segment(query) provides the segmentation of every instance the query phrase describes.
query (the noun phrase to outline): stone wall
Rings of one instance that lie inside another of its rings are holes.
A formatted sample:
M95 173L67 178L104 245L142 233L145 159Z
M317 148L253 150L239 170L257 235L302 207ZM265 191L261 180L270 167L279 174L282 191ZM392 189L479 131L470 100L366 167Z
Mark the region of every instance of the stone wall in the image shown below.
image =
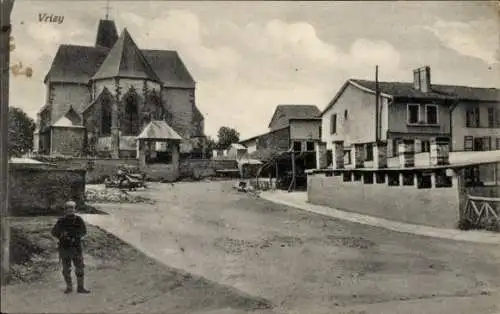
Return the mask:
M56 105L63 104L70 104L75 105L75 110L78 110L90 102L91 94L91 90L89 86L81 84L67 83L55 83L53 82L49 84L47 99L47 103L51 103L55 104L54 111L51 115L60 117L64 112L58 111L59 107L61 109L65 108Z
M258 140L257 145L257 150L265 149L269 149L286 150L290 147L290 130L289 127L274 131L261 135Z
M82 154L82 148L83 150L85 132L84 128L58 127L53 127L51 131L51 154L61 154L65 155L74 156Z
M61 213L64 211L64 205L67 200L73 200L80 206L84 205L85 182L85 170L65 169L53 169L11 164L9 168L9 209L11 214L15 216L34 214Z
M192 129L194 102L194 89L185 89L163 88L162 91L162 98L166 106L166 110L172 114L173 118L171 122L171 127L183 137L187 139L191 137Z
M86 169L86 182L89 183L103 182L105 177L113 175L119 165L125 165L138 166L138 161L136 158L130 159L110 159L106 158L98 159L76 158L59 158L61 159L46 158L38 156L33 158L41 161L55 163L59 169ZM89 160L92 160L92 167L89 169Z
M180 166L179 173L180 177L192 177L199 178L206 177L215 176L216 170L229 169L238 169L237 162L236 160L220 160L198 159L194 159L192 160L187 160L181 161Z
M458 185L455 181L453 187L447 188L439 188L419 189L414 186L390 186L386 183L378 184L364 184L363 180L355 182L343 182L342 174L338 176L325 176L325 174L316 174L308 176L308 200L313 204L322 205L344 210L375 216L387 219L444 228L455 228L458 222L460 205Z
M178 170L173 169L172 165L168 164L150 164L140 169L146 173L147 180L157 181L161 180L168 181L174 181L180 178L188 178L195 177L200 178L214 176L216 170L227 169L237 169L237 164L236 160L218 160L196 159L181 160ZM139 166L139 162L137 158L125 159L97 158L96 159L80 158L61 158L57 159L38 156L33 158L41 161L55 163L59 169L86 169L86 182L90 184L98 183L102 183L105 177L110 176L114 174L119 165ZM89 160L92 161L92 167L89 168Z

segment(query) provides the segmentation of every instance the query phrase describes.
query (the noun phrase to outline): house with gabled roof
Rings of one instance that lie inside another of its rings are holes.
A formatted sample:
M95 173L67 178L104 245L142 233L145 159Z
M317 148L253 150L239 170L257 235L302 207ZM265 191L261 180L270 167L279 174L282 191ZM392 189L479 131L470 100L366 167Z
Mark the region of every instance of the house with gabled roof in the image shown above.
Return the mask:
M202 151L205 144L204 125L204 117L195 104L195 93L196 83L177 52L168 50L154 50L140 49L125 27L119 36L114 21L106 19L99 21L95 46L83 46L64 44L59 47L44 81L47 88L46 99L37 116L37 126L34 137L36 150L42 154L89 155L110 154L113 158L136 157L137 151L136 138L151 121L164 121L180 138L180 154L190 154L197 151Z
M316 153L320 141L321 125L320 110L314 105L278 105L273 114L268 125L269 129L267 133L262 134L240 141L240 143L246 147L249 157L263 162L263 169L268 171L262 173L267 173L274 177L279 176L287 180L291 180L293 187L304 187L306 183L305 179L305 169L315 169L318 162L317 157L321 155ZM288 182L286 186L288 189Z
M299 120L304 119L306 120L319 117L321 113L317 106L313 105L278 105L276 108L268 126L269 130L272 131L280 129L289 126L291 120Z
M500 88L483 88L449 85L431 84L430 67L427 66L414 70L414 82L381 82L356 79L348 79L322 112L322 141L326 143L334 169L337 164L350 164L362 167L365 162L376 162L380 151L376 144L382 143L385 157L400 156L400 149L410 150L414 153L430 152L435 141L446 142L448 149L453 151L476 150L489 150L500 149ZM407 143L406 147L401 145Z

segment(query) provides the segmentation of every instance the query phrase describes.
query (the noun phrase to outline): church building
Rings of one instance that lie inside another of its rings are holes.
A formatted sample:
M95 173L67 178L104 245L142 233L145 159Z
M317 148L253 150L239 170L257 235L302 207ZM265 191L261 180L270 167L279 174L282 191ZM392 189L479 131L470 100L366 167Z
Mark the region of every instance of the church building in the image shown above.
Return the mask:
M115 22L106 18L99 21L95 46L60 45L44 82L46 86L46 96L45 105L39 110L34 140L35 151L42 154L81 156L97 156L117 158L134 158L138 155L137 136L151 123L160 121L168 131L180 140L180 155L201 156L206 140L204 133L204 118L195 103L195 82L176 51L139 49L126 28L118 35ZM157 149L161 151L161 145L157 145Z

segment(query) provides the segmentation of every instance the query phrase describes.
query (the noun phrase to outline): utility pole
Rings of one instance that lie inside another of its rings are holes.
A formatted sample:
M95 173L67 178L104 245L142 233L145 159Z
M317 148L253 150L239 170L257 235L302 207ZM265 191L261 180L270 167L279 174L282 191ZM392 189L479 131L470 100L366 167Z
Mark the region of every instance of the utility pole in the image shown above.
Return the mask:
M379 104L380 92L379 88L378 71L378 65L376 65L375 74L375 108L375 117L375 123L376 127L375 134L375 140L376 144L378 144L380 137L380 113Z
M0 79L0 132L0 192L2 248L1 283L4 284L9 270L10 248L10 228L8 220L9 213L8 210L8 182L9 178L8 163L8 122L9 100L10 53L11 47L10 41L11 39L11 24L10 20L12 9L14 4L14 0L0 0L0 24L1 28L0 41L0 66L1 70Z

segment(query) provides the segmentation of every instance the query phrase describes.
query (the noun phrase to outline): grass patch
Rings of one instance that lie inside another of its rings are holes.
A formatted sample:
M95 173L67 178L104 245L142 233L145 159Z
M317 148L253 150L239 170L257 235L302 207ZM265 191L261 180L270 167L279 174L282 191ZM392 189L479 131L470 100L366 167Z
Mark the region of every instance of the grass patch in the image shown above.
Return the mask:
M38 220L38 223L31 222L24 224L14 223L11 229L10 258L10 268L6 283L11 284L21 282L32 282L42 279L46 273L57 268L58 262L55 240L50 235L52 224L47 216L42 218L32 218ZM24 222L28 219L22 219Z
M7 277L6 284L13 284L23 282L33 282L43 280L44 276L59 269L59 261L57 249L57 242L51 235L51 230L58 217L40 216L38 217L22 217L16 218L11 222L10 271ZM122 241L114 236L95 226L87 224L87 236L83 243L84 249L84 254L90 255L101 264L105 264L109 262L124 261L134 260L138 255L138 251L127 245Z

